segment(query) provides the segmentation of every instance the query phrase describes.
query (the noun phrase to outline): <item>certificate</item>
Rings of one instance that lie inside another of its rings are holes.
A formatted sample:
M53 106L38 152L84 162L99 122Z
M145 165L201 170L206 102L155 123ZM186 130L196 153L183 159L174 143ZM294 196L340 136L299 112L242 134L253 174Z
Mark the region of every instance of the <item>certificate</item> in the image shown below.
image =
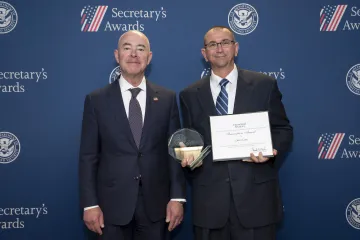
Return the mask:
M273 150L270 127L268 112L264 111L265 112L260 112L240 114L216 116L211 116L210 119L212 144L213 160L216 161L237 160L247 158L249 158L252 152L257 157L260 152L267 157L273 157Z

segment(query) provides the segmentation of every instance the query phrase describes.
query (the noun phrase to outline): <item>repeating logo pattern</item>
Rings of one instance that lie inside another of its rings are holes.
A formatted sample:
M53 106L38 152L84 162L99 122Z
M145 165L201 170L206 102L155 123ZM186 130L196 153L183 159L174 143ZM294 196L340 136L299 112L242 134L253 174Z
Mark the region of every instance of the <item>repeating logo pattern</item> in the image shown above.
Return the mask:
M6 164L7 163L13 162L19 156L20 152L20 143L17 137L13 134L9 132L0 132L0 163Z
M121 70L119 66L118 66L114 68L111 73L109 79L109 84L110 84L118 79L121 74Z
M328 5L323 7L320 12L320 31L336 31L343 16L347 7L347 5L338 5L332 6Z
M360 198L359 198L352 200L347 206L345 215L348 222L353 228L360 230Z
M201 76L202 79L203 77L211 75L211 68L206 68L202 71Z
M231 29L236 33L240 35L245 35L249 34L255 30L258 24L259 20L258 14L256 10L253 6L250 5L245 3L242 3L235 5L230 11L228 15L228 23Z
M97 32L102 22L108 7L109 6L87 6L82 9L81 16L81 31L84 32Z
M321 135L318 141L318 159L334 159L344 138L345 134L346 133L336 133L330 134L326 133Z
M350 68L350 69L347 74L346 78L346 82L347 86L351 92L357 95L360 95L360 64L357 64Z
M0 1L0 34L5 34L10 32L16 27L18 20L18 16L16 11L14 7L10 4L6 2Z

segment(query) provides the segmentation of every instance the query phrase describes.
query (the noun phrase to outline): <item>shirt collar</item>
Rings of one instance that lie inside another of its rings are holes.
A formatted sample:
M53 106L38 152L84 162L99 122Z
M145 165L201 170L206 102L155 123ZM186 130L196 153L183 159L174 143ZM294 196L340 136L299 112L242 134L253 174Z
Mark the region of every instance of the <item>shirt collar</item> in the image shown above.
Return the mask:
M119 84L121 89L121 92L123 92L127 91L132 88L134 88L134 86L133 86L121 75L119 80ZM146 92L146 81L145 76L144 76L139 86L137 87L141 89L141 90Z
M225 78L231 83L233 83L237 81L238 77L238 71L236 66L234 63L234 68ZM215 72L211 71L210 81L218 85L220 84L220 82L223 78L220 77L213 73Z

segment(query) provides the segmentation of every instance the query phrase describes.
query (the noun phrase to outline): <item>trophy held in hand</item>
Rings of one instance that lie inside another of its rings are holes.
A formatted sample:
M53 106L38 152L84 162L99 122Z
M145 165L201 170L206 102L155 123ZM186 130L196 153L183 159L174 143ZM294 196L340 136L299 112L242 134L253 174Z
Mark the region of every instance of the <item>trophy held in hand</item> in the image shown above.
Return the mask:
M180 162L186 159L194 159L189 166L191 170L195 169L199 165L201 165L202 161L210 152L211 145L209 145L204 148L204 143L203 138L200 133L196 131L191 129L184 128L175 132L170 138L168 144L168 150L170 155L174 158Z

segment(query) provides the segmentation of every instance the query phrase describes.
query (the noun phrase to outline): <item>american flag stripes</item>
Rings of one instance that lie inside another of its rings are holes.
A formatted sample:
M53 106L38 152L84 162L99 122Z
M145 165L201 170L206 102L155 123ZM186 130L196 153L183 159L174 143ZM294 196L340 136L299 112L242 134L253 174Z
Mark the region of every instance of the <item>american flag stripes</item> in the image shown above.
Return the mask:
M99 28L107 10L108 6L85 6L82 11L81 14L81 31L84 32L97 32Z
M326 133L321 135L318 141L318 159L334 159L341 144L345 135L345 133L336 133L330 134Z
M328 5L323 7L320 12L320 31L336 31L345 11L347 7L347 5L338 5L332 6Z

